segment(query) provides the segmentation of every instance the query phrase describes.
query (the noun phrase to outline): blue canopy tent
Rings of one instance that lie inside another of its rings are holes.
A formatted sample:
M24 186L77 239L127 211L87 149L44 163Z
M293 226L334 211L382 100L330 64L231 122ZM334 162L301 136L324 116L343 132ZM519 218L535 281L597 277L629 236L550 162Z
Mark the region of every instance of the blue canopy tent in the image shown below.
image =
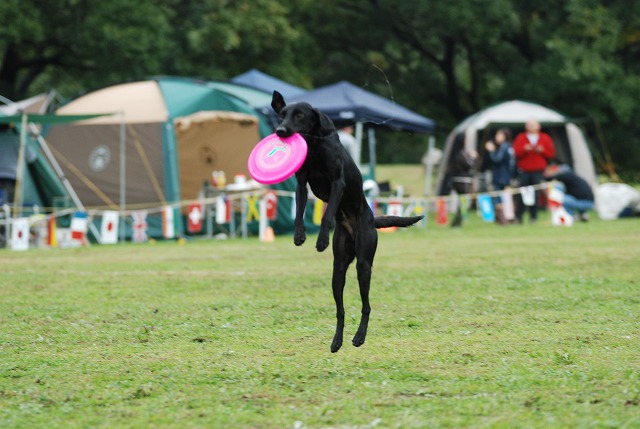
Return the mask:
M239 84L258 89L266 92L270 94L275 90L281 93L285 98L290 97L295 97L304 94L306 90L266 74L256 69L252 69L231 79L231 83Z
M368 129L368 137L370 153L370 176L375 179L375 127L381 127L413 132L431 134L435 131L435 122L431 119L418 114L390 100L367 91L346 81L342 81L331 85L324 86L297 96L289 97L283 94L287 103L306 102L328 115L338 127L354 124L356 125L356 139L361 145L362 137L362 128L365 124ZM264 109L269 110L270 106Z

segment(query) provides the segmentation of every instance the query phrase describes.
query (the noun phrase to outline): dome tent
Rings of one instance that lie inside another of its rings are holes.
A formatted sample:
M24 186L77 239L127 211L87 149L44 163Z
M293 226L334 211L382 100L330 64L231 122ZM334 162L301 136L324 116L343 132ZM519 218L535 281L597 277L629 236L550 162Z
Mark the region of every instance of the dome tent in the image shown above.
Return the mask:
M85 114L99 112L120 112L114 116L97 118L72 125L54 125L47 130L47 140L83 204L88 207L119 208L154 206L197 198L204 181L210 179L212 170L223 170L229 178L238 173L248 174L246 160L255 143L270 132L266 124L246 102L232 95L214 88L203 80L173 77L159 77L146 80L117 84L93 91L70 101L57 110L58 114ZM149 236L161 236L161 229L150 224ZM124 177L120 174L121 154L126 166ZM123 194L123 177L126 181ZM121 144L124 139L124 152Z
M549 133L553 139L556 146L556 160L569 165L594 188L597 184L597 180L594 163L584 134L580 128L567 117L556 111L536 103L518 100L512 100L490 106L470 116L457 125L449 135L445 143L443 160L437 177L436 190L437 195L449 194L450 180L447 170L450 160L460 144L467 150L476 150L479 154L478 166L485 155L482 143L493 137L496 130L503 127L511 129L515 134L523 130L524 124L530 119L536 119L541 123L543 131Z

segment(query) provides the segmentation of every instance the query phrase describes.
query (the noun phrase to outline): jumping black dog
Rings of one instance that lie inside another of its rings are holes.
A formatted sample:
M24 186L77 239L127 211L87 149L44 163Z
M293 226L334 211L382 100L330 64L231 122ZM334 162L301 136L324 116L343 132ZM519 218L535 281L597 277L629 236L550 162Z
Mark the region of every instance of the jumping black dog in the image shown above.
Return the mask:
M332 286L337 312L337 323L335 335L331 345L331 352L337 352L342 345L345 313L343 303L343 293L348 266L356 258L356 266L362 305L361 322L352 342L357 348L365 342L370 312L369 293L372 266L377 246L377 228L396 226L407 227L421 220L424 216L406 217L374 217L364 195L362 176L354 161L340 142L336 129L331 119L307 103L286 104L281 94L274 90L271 106L280 117L280 123L274 132L282 138L298 133L307 141L308 151L305 162L295 175L297 180L296 197L296 215L294 223L294 243L298 246L302 245L306 238L303 216L308 198L307 183L315 196L327 203L316 244L317 251L322 252L328 247L330 228L334 219L333 252L334 256Z

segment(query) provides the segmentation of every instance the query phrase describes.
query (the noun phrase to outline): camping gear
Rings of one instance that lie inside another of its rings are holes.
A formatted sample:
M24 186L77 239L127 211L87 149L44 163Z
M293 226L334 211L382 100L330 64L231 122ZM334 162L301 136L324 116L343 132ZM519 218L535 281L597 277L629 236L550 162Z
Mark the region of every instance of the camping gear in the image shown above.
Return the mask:
M550 134L555 143L556 153L556 158L559 163L567 164L593 188L598 184L593 160L584 134L580 128L567 117L556 111L535 103L518 100L512 100L490 106L468 117L456 126L448 136L444 148L444 158L439 171L436 183L436 195L445 195L449 193L451 178L447 171L448 161L459 148L460 141L467 151L476 151L480 154L475 170L482 170L482 161L485 156L484 143L493 137L497 128L510 128L516 134L524 129L524 124L530 119L536 119L541 123L543 131Z
M300 134L296 133L289 137L285 138L281 138L274 133L266 137L257 144L249 156L248 167L250 175L257 181L264 184L273 184L282 182L292 176L303 164L306 158L308 148L305 140Z
M640 191L626 184L620 183L609 183L599 185L595 192L596 209L599 217L604 220L610 220L626 216L636 215L640 213Z
M285 101L289 104L300 102L307 102L330 118L335 124L337 128L355 124L356 153L361 153L363 127L367 127L370 160L368 178L375 179L376 149L375 128L381 127L414 132L432 134L435 130L435 121L418 114L388 99L365 90L345 81L336 83L319 88L294 97L285 97ZM262 111L265 115L274 114L270 106L265 106ZM360 165L360 159L355 159L357 165Z
M57 110L58 114L83 114L99 112L120 112L114 116L98 118L71 125L56 125L48 128L46 136L53 152L85 206L115 210L122 210L132 207L155 207L197 198L201 193L205 182L210 183L212 171L224 171L227 178L239 173L248 174L246 160L255 142L271 131L266 122L255 110L241 99L213 87L206 81L196 79L172 77L158 77L152 79L112 85L86 94L70 101ZM149 215L149 236L162 237L162 223L160 218ZM179 235L183 225L179 223ZM125 234L131 235L131 227Z

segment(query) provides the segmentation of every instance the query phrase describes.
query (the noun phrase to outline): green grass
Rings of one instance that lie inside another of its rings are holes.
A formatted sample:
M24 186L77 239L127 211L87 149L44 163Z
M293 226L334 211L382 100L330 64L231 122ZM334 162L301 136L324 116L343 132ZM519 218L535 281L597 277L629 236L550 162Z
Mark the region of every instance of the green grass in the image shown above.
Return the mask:
M274 244L248 240L101 246L89 248L0 252L0 427L5 428L232 428L428 428L446 427L503 428L640 428L640 223L637 219L579 224L571 228L555 228L543 220L536 225L501 227L483 224L474 216L460 231L433 225L380 235L371 293L373 311L367 341L360 349L349 344L359 319L359 301L354 272L350 271L345 295L347 315L344 346L336 355L329 352L335 313L330 287L331 253L316 254L313 237L301 248L294 247L291 237L278 237Z

